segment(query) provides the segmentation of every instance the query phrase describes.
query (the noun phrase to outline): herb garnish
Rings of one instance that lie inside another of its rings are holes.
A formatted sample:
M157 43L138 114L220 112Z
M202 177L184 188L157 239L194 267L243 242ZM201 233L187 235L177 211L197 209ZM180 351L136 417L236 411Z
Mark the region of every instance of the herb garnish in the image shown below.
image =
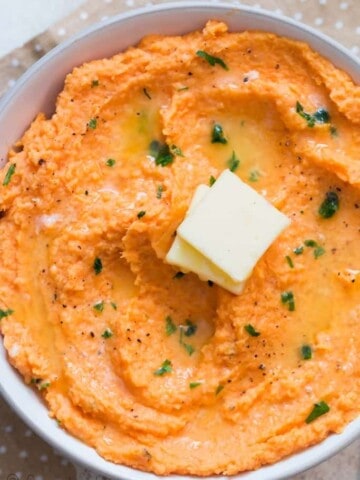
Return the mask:
M155 164L163 167L168 165L172 163L174 160L174 154L170 151L169 147L166 143L162 144L159 141L156 140L152 141L149 148L151 156L155 157Z
M248 324L244 326L245 331L251 336L256 337L260 335L260 331L259 333L251 324Z
M202 58L208 62L211 66L215 66L216 64L220 65L223 69L228 70L229 70L228 66L226 64L221 58L213 56L204 51L200 50L199 49L196 53L196 55Z
M117 304L114 302L110 302L111 307L115 310L117 310Z
M38 388L40 391L43 390L47 389L50 385L50 382L43 382L39 384L38 387Z
M175 279L179 279L181 278L186 274L180 271L178 271L173 277Z
M137 213L137 218L140 219L145 216L146 212L145 210L142 210Z
M227 144L227 140L224 136L223 129L221 125L217 123L216 122L213 126L211 139L211 143L216 143Z
M94 79L93 81L92 79L91 86L92 88L95 87L99 86L99 81L98 79Z
M0 320L14 313L14 310L10 309L5 310L1 309L0 310Z
M96 303L93 306L94 310L98 311L99 312L103 312L105 304L105 302L104 301L100 301Z
M162 194L164 190L164 189L163 185L159 185L157 188L156 197L157 199L161 199L162 198Z
M186 320L186 328L184 331L185 336L189 337L195 334L197 330L197 325L192 322L190 321L192 320Z
M154 371L154 375L158 376L162 376L167 373L171 373L172 371L172 364L170 360L166 359L162 364L161 367Z
M235 151L233 151L231 156L227 163L227 165L229 168L231 172L235 172L238 168L240 164L240 160L238 158L235 153Z
M201 383L203 382L190 382L189 384L189 388L192 389L193 389L203 384Z
M180 336L179 341L180 345L182 345L190 356L194 353L195 349L192 345L184 342L183 339L183 335L189 336L194 334L196 330L192 333L188 334L185 333L190 331L187 329L184 333L184 327L182 326L180 326Z
M108 339L112 337L113 335L113 333L110 328L106 328L102 334L101 336L105 339Z
M315 241L311 239L304 241L304 245L311 248L314 248L314 254L315 260L324 254L325 254L325 249L321 246Z
M318 212L321 217L326 219L331 217L336 213L339 208L339 198L336 192L332 191L330 191L326 193L325 198L321 204L319 208Z
M116 164L116 160L111 158L110 158L106 160L106 163L105 161L106 166L112 167Z
M103 268L102 262L100 258L98 257L96 257L93 264L93 268L95 272L96 275L100 274Z
M143 92L147 98L151 100L152 98L149 93L147 89L145 88L143 88Z
M325 401L321 401L319 402L314 404L314 406L312 410L308 416L305 421L308 424L314 421L314 420L330 411L330 407L328 405Z
M296 247L293 251L293 252L295 255L299 255L303 253L304 249L303 246L298 246L300 247Z
M311 346L306 344L301 347L301 355L304 360L308 360L312 358L312 348Z
M285 258L290 268L294 268L294 264L292 258L288 255L286 256L285 257Z
M216 389L215 391L215 395L217 395L224 389L224 385L220 384L219 384Z
M261 175L259 171L257 170L252 170L249 175L248 180L252 182L257 182L259 179Z
M288 306L288 310L290 311L294 311L295 309L295 304L294 295L292 291L286 291L281 293L281 301L283 304Z
M332 125L331 125L329 129L330 133L331 136L334 137L338 137L338 131L336 127Z
M176 332L177 328L177 327L173 321L171 316L168 315L165 319L166 324L165 327L166 335L169 336Z
M184 157L184 155L181 149L175 145L171 145L170 150L173 154L173 155L178 156Z
M301 117L305 119L307 123L307 126L311 128L315 126L316 123L321 124L331 123L330 122L330 116L328 112L328 111L323 108L318 109L314 114L310 114L304 111L304 108L297 100L296 105L296 113L298 113Z
M16 164L14 163L9 166L9 167L3 181L3 186L7 186L10 182L12 177L15 172L16 168Z
M90 129L96 129L97 125L97 119L95 118L93 118L89 120L88 124L87 124Z
M216 178L215 177L211 175L209 179L209 185L210 187L213 186L216 181Z

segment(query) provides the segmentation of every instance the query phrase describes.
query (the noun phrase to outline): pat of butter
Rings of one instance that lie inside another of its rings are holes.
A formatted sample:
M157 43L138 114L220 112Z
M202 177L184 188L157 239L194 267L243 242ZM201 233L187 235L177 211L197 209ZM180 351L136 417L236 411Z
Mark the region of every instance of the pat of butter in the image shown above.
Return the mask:
M184 273L191 271L197 274L201 280L206 281L210 280L224 288L235 294L240 294L244 286L244 282L235 282L227 275L207 258L179 236L177 235L166 257L167 263L180 267ZM191 216L197 206L211 188L205 185L199 185L194 195L186 216Z
M206 194L186 217L177 230L178 236L213 264L236 283L245 281L249 276L257 262L280 233L290 224L290 220L263 197L241 180L229 170L225 170Z

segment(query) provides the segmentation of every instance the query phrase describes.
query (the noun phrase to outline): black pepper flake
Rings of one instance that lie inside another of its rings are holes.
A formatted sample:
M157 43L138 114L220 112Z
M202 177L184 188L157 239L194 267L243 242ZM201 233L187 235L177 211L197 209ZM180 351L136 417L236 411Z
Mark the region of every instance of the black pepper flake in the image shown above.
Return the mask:
M249 79L248 77L244 77L243 79L243 83L246 83L250 80Z
M6 214L6 210L0 210L0 219L4 218Z
M45 160L41 158L41 159L38 160L38 165L41 166L45 164L47 162Z
M93 339L95 336L94 332L92 331L91 330L90 335Z

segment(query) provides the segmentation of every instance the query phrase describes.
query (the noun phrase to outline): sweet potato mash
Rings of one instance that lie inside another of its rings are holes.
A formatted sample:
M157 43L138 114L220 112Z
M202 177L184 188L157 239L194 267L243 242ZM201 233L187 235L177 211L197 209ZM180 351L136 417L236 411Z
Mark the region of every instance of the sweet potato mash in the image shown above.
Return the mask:
M68 75L51 119L39 114L21 140L15 145L0 175L0 326L9 359L29 384L38 389L59 426L93 447L108 460L159 474L231 474L260 467L320 441L333 432L340 432L360 411L360 89L350 78L304 44L263 32L229 33L224 23L211 20L202 31L179 37L150 36L137 46L111 58L87 63ZM220 172L228 167L292 220L290 225L260 259L240 296L166 265L164 259L198 184L213 184Z

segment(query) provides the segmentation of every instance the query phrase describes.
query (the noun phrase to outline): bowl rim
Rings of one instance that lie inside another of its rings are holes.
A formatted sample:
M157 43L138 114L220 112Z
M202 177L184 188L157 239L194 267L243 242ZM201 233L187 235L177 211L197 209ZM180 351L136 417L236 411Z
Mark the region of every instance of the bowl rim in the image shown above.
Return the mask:
M45 66L51 60L77 43L115 24L136 17L168 11L199 9L206 9L219 10L219 14L225 11L238 11L275 21L283 26L289 26L299 33L300 38L305 31L310 37L342 55L348 61L353 64L355 70L360 72L360 59L338 42L309 26L285 16L277 14L265 9L233 3L223 2L205 3L201 0L193 1L183 0L138 8L112 16L106 20L96 23L74 35L58 45L32 65L3 96L0 101L0 113L5 110L30 79ZM57 450L77 464L105 476L126 480L154 480L158 477L152 473L145 472L122 465L118 465L108 461L99 456L95 450L65 431L60 429L63 441L53 438L51 430L46 430L46 426L40 426L18 398L14 400L10 389L6 387L7 374L0 376L0 394L23 421L43 439ZM252 472L244 472L231 477L234 480L281 480L313 467L337 453L351 443L360 436L360 417L347 425L341 434L331 435L320 443L284 458L273 464L262 467ZM30 390L22 392L29 402L36 401L41 404L41 408L48 414L48 410L36 393L29 389L17 371L11 365L7 358L2 336L0 334L0 364L4 364L5 372L12 377L13 385L22 383L22 388ZM278 472L276 466L289 460L299 458L298 465L288 467ZM101 465L93 465L83 456L90 452L94 453ZM195 479L200 477L171 475L162 478L172 480L184 480ZM207 476L206 480L217 479L228 479L229 477L220 476L212 477ZM309 43L309 40L297 39ZM49 419L55 425L56 421ZM316 47L317 52L322 50Z

